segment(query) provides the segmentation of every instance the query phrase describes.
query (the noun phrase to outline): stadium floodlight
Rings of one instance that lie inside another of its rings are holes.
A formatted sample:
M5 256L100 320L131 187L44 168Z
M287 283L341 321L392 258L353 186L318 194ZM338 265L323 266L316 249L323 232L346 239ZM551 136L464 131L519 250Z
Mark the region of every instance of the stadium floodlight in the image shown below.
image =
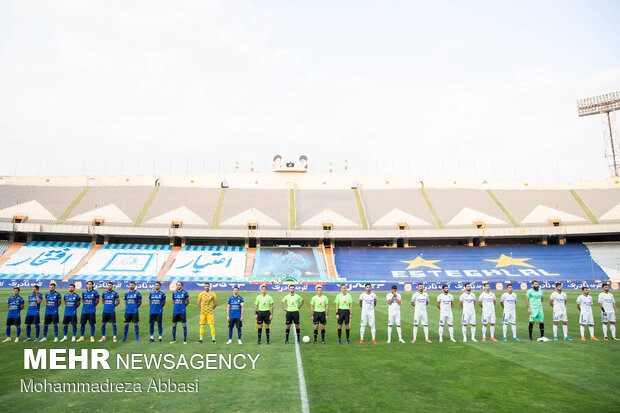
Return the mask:
M605 154L611 174L615 177L619 176L620 161L618 159L620 156L620 146L616 129L615 111L620 110L620 91L613 92L589 98L581 99L577 99L578 113L580 117L598 114L600 114L603 125L603 134L605 142Z

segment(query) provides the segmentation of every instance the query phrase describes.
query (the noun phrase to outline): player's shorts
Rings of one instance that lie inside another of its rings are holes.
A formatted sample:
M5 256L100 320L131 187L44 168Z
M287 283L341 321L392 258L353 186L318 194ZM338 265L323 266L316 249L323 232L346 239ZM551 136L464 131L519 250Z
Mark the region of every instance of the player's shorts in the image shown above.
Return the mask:
M268 310L265 311L257 311L257 316L256 321L259 325L260 324L264 323L268 325L271 323L270 316L271 312Z
M375 315L374 310L373 312L363 313L362 312L361 319L361 324L364 325L368 325L366 324L373 326L375 325Z
M609 322L615 323L616 321L616 317L615 312L613 309L610 311L608 311L606 316L602 314L602 322L606 323Z
M529 321L532 322L536 321L540 322L544 322L544 313L542 308L536 309L532 309L530 306L531 312L529 316Z
M124 322L127 323L132 323L136 324L139 323L139 313L125 313L124 318Z
M554 322L558 322L562 321L563 322L567 322L567 312L565 311L561 311L563 312L553 312L553 320Z
M495 324L496 321L496 317L495 312L484 313L483 311L482 318L482 323L485 324Z
M344 325L342 324L349 325L350 323L350 310L347 310L339 309L337 313L337 321L338 325Z
M294 324L298 326L300 318L299 311L287 311L286 314L286 320L285 324L288 325Z
M228 323L228 328L231 329L235 327L238 329L241 329L242 327L242 322L240 318L230 318L230 320Z
M19 316L17 317L7 317L7 321L6 325L9 326L13 326L11 325L18 326L18 328L21 324L21 317Z
M325 312L316 312L316 310L313 314L313 323L316 324L320 324L325 325L326 323L326 316Z
M45 314L44 319L44 325L54 324L54 325L58 324L59 320L59 315L57 314Z
M428 316L426 311L422 312L414 312L414 322L413 320L414 325L418 325L420 324L424 325L428 325Z
M467 311L469 312L463 312L462 317L462 324L464 325L468 324L475 325L476 323L476 314L475 312L471 312Z
M206 314L201 314L199 324L203 325L205 324L214 325L214 318L213 313L210 313Z
M81 325L85 325L87 322L91 325L95 325L96 323L96 314L94 313L82 313L81 316L80 323Z
M173 313L172 317L172 321L173 323L177 323L179 322L183 324L187 323L186 322L186 313Z
M439 324L443 326L444 324L453 325L453 315L451 314L440 314L439 323Z
M152 324L156 323L161 324L162 324L163 314L159 313L152 313L150 314L149 315L149 323Z
M508 324L508 323L512 324L516 324L516 312L514 311L509 311L511 312L507 312L503 313L503 318L502 320L504 324Z
M40 324L40 317L37 313L37 315L26 315L25 320L25 324L28 325L34 324L36 325Z
M592 312L586 313L582 313L584 312L580 313L580 324L583 324L594 325L594 319L593 314Z
M109 323L116 324L116 313L114 312L110 312L112 313L102 313L102 323Z
M65 315L63 318L63 325L68 325L70 324L74 326L77 325L77 315Z
M401 324L401 317L400 312L394 314L388 313L388 324L389 326L393 325L397 325L397 326Z

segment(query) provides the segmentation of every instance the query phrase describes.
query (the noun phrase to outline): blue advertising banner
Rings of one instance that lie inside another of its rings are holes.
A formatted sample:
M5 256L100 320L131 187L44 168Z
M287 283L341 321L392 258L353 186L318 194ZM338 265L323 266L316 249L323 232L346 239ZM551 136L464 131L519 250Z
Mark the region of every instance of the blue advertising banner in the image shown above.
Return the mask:
M588 281L568 280L555 280L551 281L540 281L541 288L553 290L556 281L562 282L564 290L579 289L583 286L587 286L592 289L601 289L601 282L592 280ZM49 288L50 280L17 279L4 279L0 280L0 288L8 288L19 287L23 289L27 289L38 284L44 290ZM238 286L241 291L259 292L261 283L242 282L238 283L230 282L211 282L211 290L216 291L232 291L233 286ZM374 282L370 284L374 291L389 291L392 284L396 284L399 291L414 292L418 283L378 283ZM434 291L441 289L442 284L447 284L451 291L457 291L464 290L464 282L423 282L426 290ZM86 280L72 280L67 282L57 281L57 289L66 290L70 284L75 284L78 290L86 288ZM278 292L287 292L289 287L288 283L267 283L266 285L269 291ZM188 291L203 291L205 282L184 282L184 289ZM361 292L365 290L365 282L345 282L348 291ZM154 289L154 281L136 281L136 289L146 291ZM317 284L294 284L298 292L313 292ZM326 292L340 291L340 283L320 283ZM511 281L515 290L524 290L530 287L528 282ZM129 289L129 281L114 281L114 289L125 290ZM170 291L176 289L176 283L163 281L161 290ZM491 290L505 290L506 282L490 283ZM101 291L107 288L105 281L94 281L96 290ZM483 290L483 282L471 282L472 290ZM619 284L614 282L610 284L612 290L619 290Z
M544 280L608 280L609 278L595 261L591 259L589 250L582 244L548 246L530 245L504 247L500 246L474 247L378 248L335 248L335 261L339 276L351 281L428 282L486 281L490 282Z

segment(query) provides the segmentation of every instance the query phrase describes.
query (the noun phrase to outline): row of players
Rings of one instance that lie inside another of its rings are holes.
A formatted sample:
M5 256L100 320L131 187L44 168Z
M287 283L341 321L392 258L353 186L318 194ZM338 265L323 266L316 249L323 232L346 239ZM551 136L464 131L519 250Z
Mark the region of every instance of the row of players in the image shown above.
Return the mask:
M69 286L69 293L65 294L64 337L59 341L66 341L69 323L74 327L72 341L83 341L86 324L90 324L91 342L95 341L96 308L101 298L92 281L87 281L87 289L78 295L73 284ZM477 300L468 283L459 298L462 314L463 341L467 342L467 325L471 327L471 340L476 342L476 302L482 309L482 340L486 341L487 326L490 326L490 340L495 341L495 311L497 299L487 282ZM538 283L534 280L526 294L526 305L529 315L529 338L533 341L533 325L538 322L542 339L544 332L543 291L539 289ZM254 305L256 325L258 329L258 344L262 343L262 328L265 323L266 341L270 341L269 326L273 317L273 298L268 295L266 286L262 285L260 294L256 297ZM291 325L295 325L297 341L300 336L300 318L299 311L305 302L295 291L295 285L290 285L288 294L282 299L280 305L286 313L286 343L288 343ZM350 324L353 314L353 300L343 284L335 300L339 343L342 342L342 326L345 325L346 342L350 343ZM316 286L317 294L312 298L310 306L311 318L314 324L314 342L317 342L319 326L321 330L322 343L325 343L325 327L329 314L329 304L320 284ZM213 310L217 307L217 297L210 289L210 284L206 283L204 292L200 293L197 303L201 310L199 343L202 343L205 324L210 326L212 340L215 344L215 336ZM426 342L429 342L427 308L430 296L424 290L423 284L419 284L417 292L412 295L411 304L415 309L412 344L416 342L418 326L422 325ZM361 311L360 344L363 340L366 326L370 326L372 339L375 344L375 310L377 298L369 283L365 285L366 291L359 296ZM109 282L106 291L100 295L103 302L101 341L106 341L106 325L111 322L113 329L113 339L116 343L116 308L120 303L120 296ZM139 342L139 308L142 303L142 297L132 281L129 291L125 293L124 338L120 341L126 341L130 322L134 324L136 338ZM558 340L558 323L562 323L565 340L572 340L568 335L566 303L567 295L563 292L561 283L557 283L549 302L553 309L553 325L554 339ZM182 323L184 334L183 342L187 343L186 309L189 304L189 295L179 281L173 294L172 343L176 342L176 323ZM161 290L161 285L158 281L149 296L150 342L154 341L154 324L158 324L160 343L163 331L162 318L167 296ZM604 283L598 301L602 314L604 339L607 339L607 329L609 323L612 339L617 340L615 326L617 311L614 297L609 291L609 285ZM45 294L46 301L43 337L40 341L46 341L49 323L54 325L55 341L58 341L59 308L62 301L61 295L55 290L56 284L52 281L49 292ZM450 340L454 342L452 310L455 298L449 292L448 286L444 285L437 299L437 306L440 312L439 325L440 343L443 339L444 324L448 326ZM234 287L233 294L227 301L227 319L229 323L229 345L232 341L233 327L237 327L238 341L241 345L241 331L244 314L244 300L239 294L238 288ZM512 290L512 285L508 284L507 291L501 296L500 304L503 308L503 337L506 342L508 324L512 326L513 340L519 341L516 332L516 308L517 296ZM589 326L591 340L597 340L594 335L593 300L587 287L582 287L582 293L577 299L577 307L580 313L581 340L585 340L585 325ZM400 309L402 298L394 284L386 297L388 308L388 344L391 339L393 325L397 327L399 342L403 343L400 321ZM4 342L11 341L10 329L13 324L17 329L17 343L21 332L21 311L24 306L24 299L19 295L20 289L15 286L13 296L8 298L7 337ZM28 308L26 316L27 341L31 340L31 325L35 324L36 334L34 341L38 341L40 330L39 308L43 298L38 286L34 286L32 295L28 296ZM80 337L76 340L77 326L77 309L82 304Z

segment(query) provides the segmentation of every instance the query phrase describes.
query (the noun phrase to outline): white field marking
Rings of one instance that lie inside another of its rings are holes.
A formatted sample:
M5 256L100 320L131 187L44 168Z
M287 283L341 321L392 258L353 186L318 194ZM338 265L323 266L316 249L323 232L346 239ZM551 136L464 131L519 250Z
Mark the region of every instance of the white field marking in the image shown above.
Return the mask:
M300 393L302 409L302 413L308 413L310 412L307 393L304 375L302 361L298 341L295 337L295 346L297 362Z

